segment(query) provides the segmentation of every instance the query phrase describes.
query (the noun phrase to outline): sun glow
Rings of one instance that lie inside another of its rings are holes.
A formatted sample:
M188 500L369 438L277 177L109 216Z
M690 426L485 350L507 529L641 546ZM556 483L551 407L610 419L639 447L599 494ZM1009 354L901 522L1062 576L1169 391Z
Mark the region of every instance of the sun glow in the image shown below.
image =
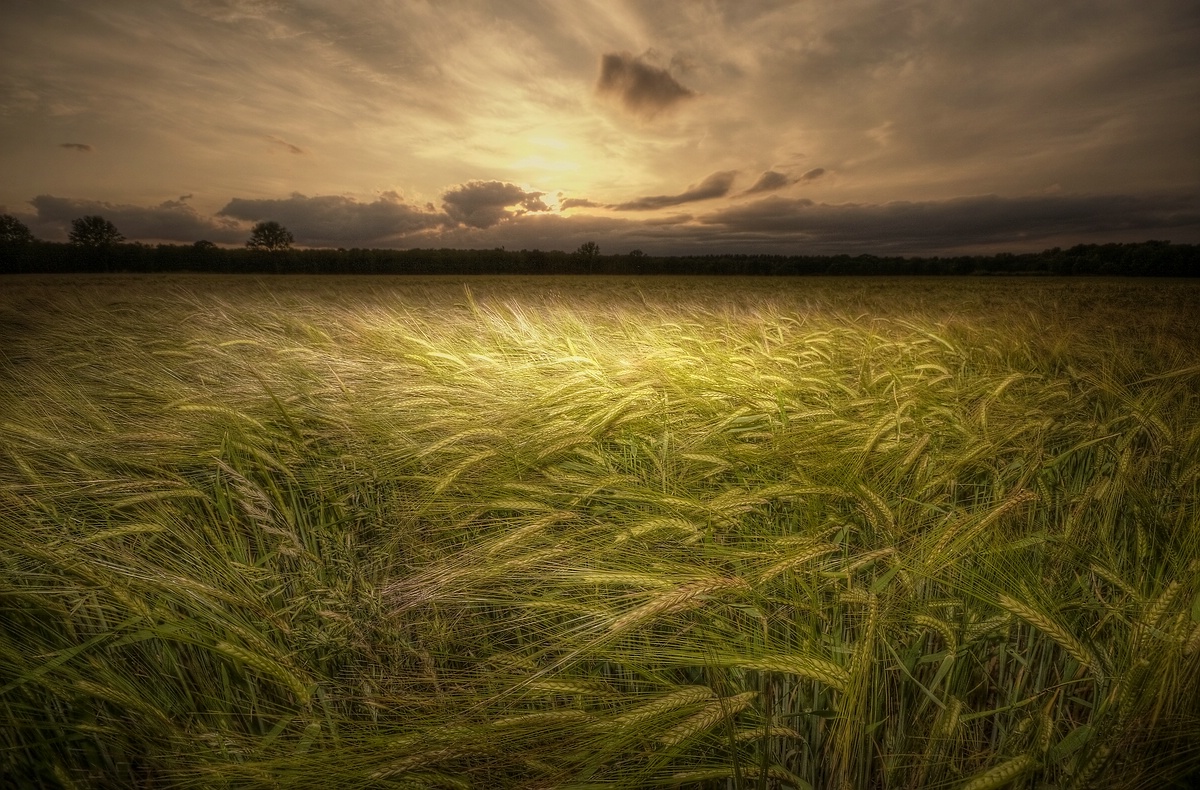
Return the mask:
M538 154L534 154L514 162L510 165L513 169L557 172L576 171L580 169L580 165L576 162L557 159L551 159Z

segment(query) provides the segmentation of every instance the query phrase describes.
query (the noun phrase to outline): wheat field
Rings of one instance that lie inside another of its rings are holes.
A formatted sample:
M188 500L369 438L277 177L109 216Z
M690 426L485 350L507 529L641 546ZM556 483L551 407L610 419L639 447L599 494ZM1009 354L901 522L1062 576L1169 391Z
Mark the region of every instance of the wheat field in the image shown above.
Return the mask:
M25 787L340 788L1158 788L1188 781L1200 764L1200 283L1120 280L323 278L120 277L4 278L0 309L0 774Z

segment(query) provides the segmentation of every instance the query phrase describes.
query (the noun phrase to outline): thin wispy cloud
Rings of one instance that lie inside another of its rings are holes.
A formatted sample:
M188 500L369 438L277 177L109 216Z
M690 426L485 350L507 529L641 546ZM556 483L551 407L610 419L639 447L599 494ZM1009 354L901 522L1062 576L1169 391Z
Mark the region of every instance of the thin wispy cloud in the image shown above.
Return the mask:
M94 151L94 147L89 144L81 143L60 143L58 147L81 152L89 153Z
M266 138L269 142L293 155L303 155L307 153L304 149L274 135L267 135Z
M753 185L741 193L742 196L772 192L797 183L812 182L823 176L827 171L823 168L819 167L807 170L798 177L793 177L781 172L771 170L763 172Z
M783 173L775 171L766 171L742 194L753 194L774 191L787 186L794 181Z
M731 189L737 171L723 171L711 174L697 185L693 186L681 193L670 195L647 196L609 206L612 209L620 211L646 211L675 206L698 201L709 200L727 195Z
M604 208L603 204L584 198L566 198L561 200L559 204L560 210L564 210L572 208Z

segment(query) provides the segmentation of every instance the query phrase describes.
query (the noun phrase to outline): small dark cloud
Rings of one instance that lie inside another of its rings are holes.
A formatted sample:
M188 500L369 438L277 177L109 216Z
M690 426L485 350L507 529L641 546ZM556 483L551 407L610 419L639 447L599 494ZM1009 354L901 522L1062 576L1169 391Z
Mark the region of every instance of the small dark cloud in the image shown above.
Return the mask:
M581 198L567 198L560 201L560 211L571 208L590 207L603 207L602 204L597 203L589 199Z
M1083 238L1130 231L1158 233L1167 229L1200 226L1200 201L1193 197L1136 197L1125 195L1047 195L1013 198L989 195L956 198L942 201L896 202L881 204L817 204L810 200L770 196L754 203L722 209L699 218L699 223L720 228L724 233L800 242L813 249L850 248L879 252L909 251L916 252L981 245L1011 245L1064 236Z
M427 230L446 223L446 216L407 204L394 192L388 191L372 202L360 202L351 197L330 195L308 197L298 192L285 199L233 199L218 212L218 216L253 222L273 219L291 230L299 244L310 246L385 245L406 235Z
M634 200L607 207L621 211L634 211L651 210L724 196L730 191L737 171L720 171L709 176L700 183L679 194L641 197Z
M818 167L808 170L796 179L778 171L765 171L753 185L740 194L745 195L774 191L797 182L808 182L818 179L826 173L826 169Z
M89 153L94 151L94 147L89 144L81 143L62 143L58 146L66 149L75 150L81 152Z
M203 238L217 242L235 242L244 236L238 223L231 220L204 216L181 200L168 200L156 206L141 206L41 195L29 202L37 212L38 234L45 238L65 238L66 230L73 219L87 215L100 215L109 220L129 239L148 241L193 241Z
M472 181L449 190L442 195L443 205L448 216L454 221L476 228L486 228L521 214L548 211L549 207L541 199L543 192L527 192L514 184L496 181ZM519 207L516 211L510 210L514 207Z
M307 153L304 149L278 137L272 135L268 135L264 138L294 155L303 155Z
M647 119L684 101L695 96L695 92L682 85L666 70L652 65L627 53L609 53L602 56L601 71L597 87L599 93L615 97L628 112Z
M793 181L786 175L776 171L765 171L751 187L746 190L743 194L752 194L773 191L789 185Z
M522 211L517 213L550 211L550 207L545 202L541 200L541 195L546 193L537 192L535 193L527 193L526 198L522 200L520 204Z

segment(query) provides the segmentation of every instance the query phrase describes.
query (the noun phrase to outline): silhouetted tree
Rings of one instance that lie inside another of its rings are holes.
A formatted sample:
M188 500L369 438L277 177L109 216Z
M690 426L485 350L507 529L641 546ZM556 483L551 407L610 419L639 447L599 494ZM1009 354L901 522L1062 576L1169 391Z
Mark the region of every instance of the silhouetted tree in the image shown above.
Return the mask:
M69 235L69 240L71 244L76 246L97 249L110 247L126 239L111 222L98 215L89 215L72 220L72 229Z
M197 252L204 253L208 253L214 250L218 249L216 244L208 240L197 240L193 245L193 249Z
M257 223L252 230L251 237L246 244L248 248L272 252L281 251L289 249L294 240L293 234L275 220Z
M28 227L14 217L8 214L2 214L0 218L0 244L11 245L26 244L32 242L34 238Z
M600 252L599 246L593 241L589 241L584 243L575 251L575 255L581 258L586 262L587 271L590 275L593 271L594 263Z

